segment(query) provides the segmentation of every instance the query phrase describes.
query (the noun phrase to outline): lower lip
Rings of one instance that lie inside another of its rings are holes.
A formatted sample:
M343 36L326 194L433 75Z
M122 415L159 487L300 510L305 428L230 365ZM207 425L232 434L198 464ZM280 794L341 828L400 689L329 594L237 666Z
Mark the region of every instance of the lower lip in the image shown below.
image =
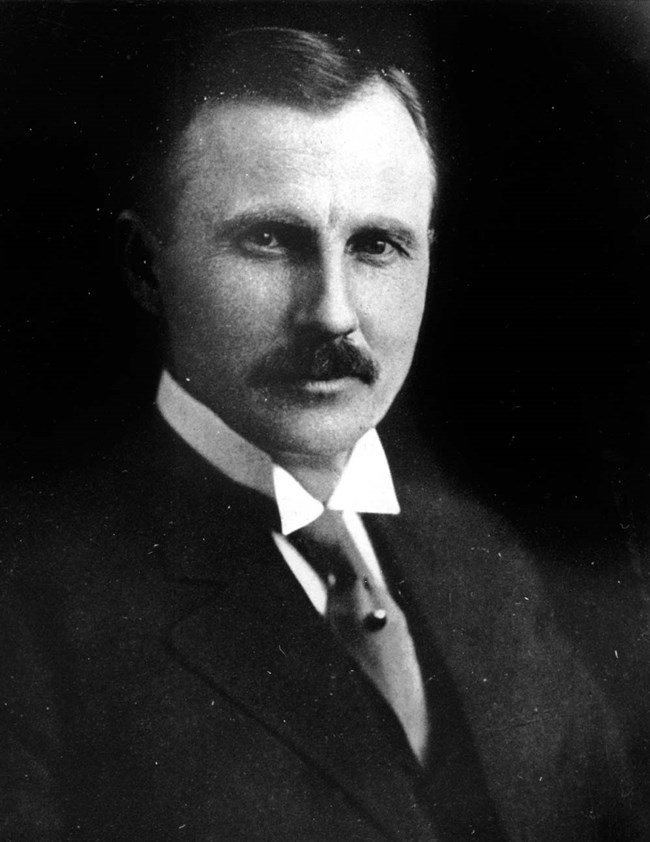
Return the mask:
M295 391L312 396L335 396L344 392L360 382L357 378L347 377L328 380L305 380L299 381L294 385Z

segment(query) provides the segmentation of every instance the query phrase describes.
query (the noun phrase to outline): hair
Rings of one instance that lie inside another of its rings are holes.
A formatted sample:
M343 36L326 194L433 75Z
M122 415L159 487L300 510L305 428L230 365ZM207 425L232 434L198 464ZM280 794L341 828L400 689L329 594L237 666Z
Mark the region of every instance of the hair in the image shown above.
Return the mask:
M403 105L410 116L426 148L434 173L436 161L424 102L407 72L389 63L384 64L342 38L335 40L326 35L279 27L257 27L232 31L216 39L206 39L195 55L188 56L185 67L177 73L164 105L162 119L158 121L139 172L138 199L139 210L160 233L164 231L174 211L174 195L184 131L202 110L221 103L261 101L286 105L313 112L325 112L335 110L358 95L371 83L384 83Z

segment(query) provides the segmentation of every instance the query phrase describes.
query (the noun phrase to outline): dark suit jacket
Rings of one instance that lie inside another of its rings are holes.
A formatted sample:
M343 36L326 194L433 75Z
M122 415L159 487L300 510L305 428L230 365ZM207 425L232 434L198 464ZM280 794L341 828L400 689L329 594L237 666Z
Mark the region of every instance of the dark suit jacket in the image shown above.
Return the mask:
M499 524L467 500L417 482L399 490L405 514L398 517L369 516L365 519L395 592L407 611L429 693L433 730L430 773L421 771L391 710L340 648L281 559L250 495L217 473L166 430L159 430L130 448L120 447L97 463L6 500L2 518L9 537L2 555L0 711L2 718L2 840L178 840L439 840L621 840L634 838L629 782L617 727L588 677L556 631L531 565Z

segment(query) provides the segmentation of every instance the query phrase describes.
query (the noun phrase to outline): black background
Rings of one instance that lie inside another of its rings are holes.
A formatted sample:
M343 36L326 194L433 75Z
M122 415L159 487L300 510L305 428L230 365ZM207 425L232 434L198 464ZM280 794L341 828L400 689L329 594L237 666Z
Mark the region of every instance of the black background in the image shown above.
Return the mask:
M113 227L116 214L127 204L135 154L152 102L164 94L177 54L201 28L253 24L289 24L371 39L411 61L434 105L441 164L441 185L430 302L422 344L405 403L422 442L448 470L518 518L533 508L570 516L612 505L612 478L644 462L648 367L647 233L649 225L650 15L644 2L443 3L256 4L4 3L0 8L1 133L0 262L4 294L1 321L3 357L2 451L8 471L22 475L58 462L79 445L119 436L152 397L157 370L153 327L129 300L115 268ZM404 438L414 430L394 422L386 434Z

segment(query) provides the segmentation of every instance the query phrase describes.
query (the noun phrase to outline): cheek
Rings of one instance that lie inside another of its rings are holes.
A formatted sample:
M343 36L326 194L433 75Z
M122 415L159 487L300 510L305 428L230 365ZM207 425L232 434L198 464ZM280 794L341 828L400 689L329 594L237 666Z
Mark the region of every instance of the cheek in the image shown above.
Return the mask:
M227 255L211 255L204 259L186 253L169 262L166 273L166 281L163 298L166 316L172 330L185 337L186 341L234 349L243 344L251 348L263 347L276 337L282 321L285 303L282 291L286 288L286 283L273 272L265 271L259 267L252 268L247 262Z
M389 278L376 280L371 286L367 286L360 309L364 334L370 343L379 351L384 350L388 353L408 353L416 343L422 319L426 295L426 271L397 273Z
M204 305L210 312L215 329L220 329L224 336L234 342L244 343L251 349L265 350L281 334L288 305L286 292L288 285L281 272L274 266L254 265L243 259L219 256L212 259L208 265L203 286L205 293L203 297Z

